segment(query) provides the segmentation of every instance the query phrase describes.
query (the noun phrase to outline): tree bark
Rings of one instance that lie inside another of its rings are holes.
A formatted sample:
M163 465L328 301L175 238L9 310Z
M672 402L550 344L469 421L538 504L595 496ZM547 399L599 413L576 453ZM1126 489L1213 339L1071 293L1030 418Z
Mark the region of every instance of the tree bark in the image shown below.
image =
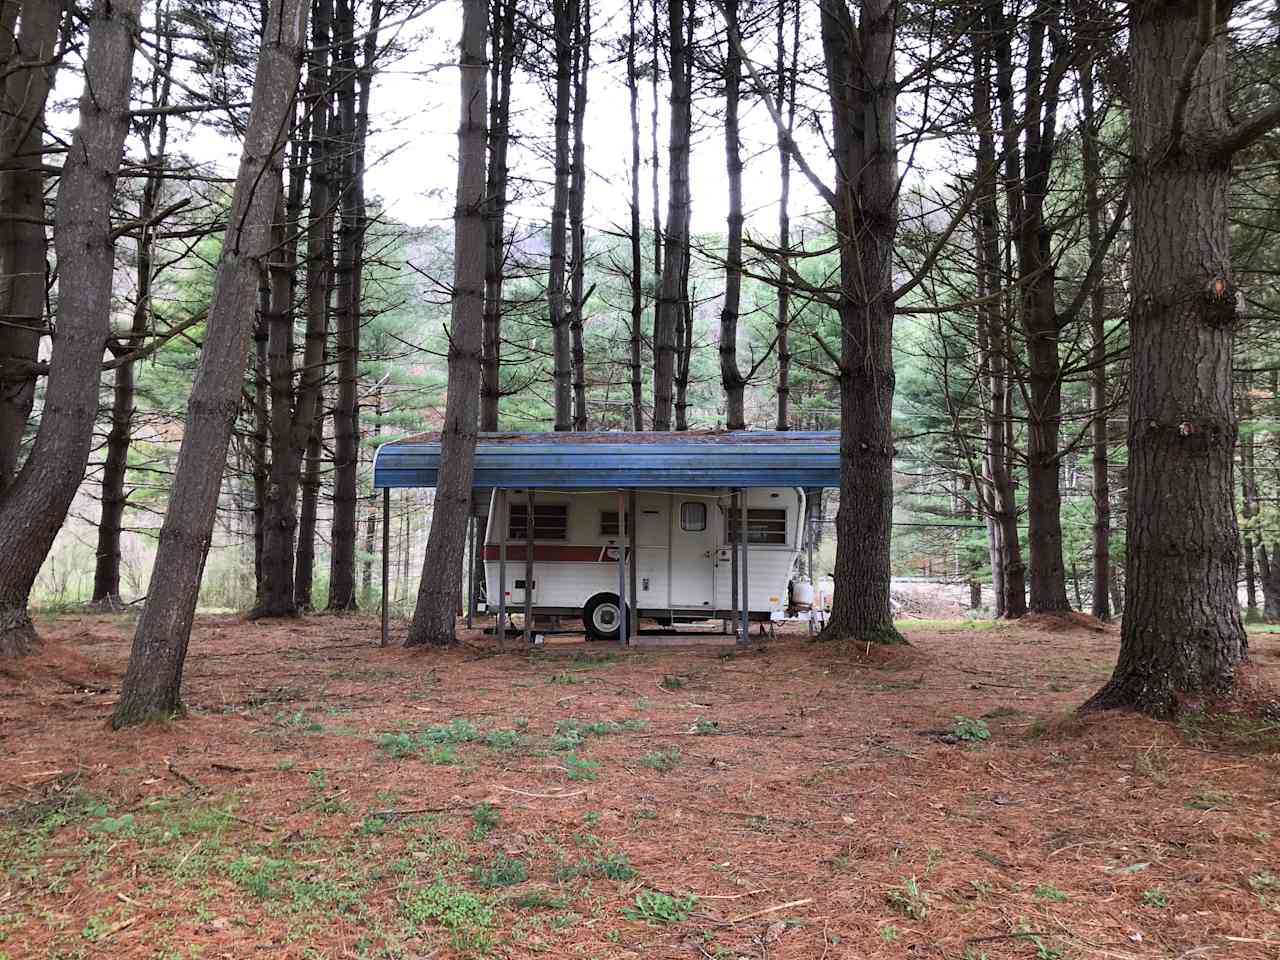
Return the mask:
M238 411L258 276L272 248L272 227L282 187L275 158L284 147L295 97L309 9L308 0L272 0L263 30L249 118L200 359L191 393L168 510L162 527L146 605L136 631L120 698L111 719L116 728L173 713L179 707L182 672L204 564L210 544L229 438Z
M56 341L46 388L44 409L30 455L0 502L0 543L23 547L0 552L0 656L22 655L36 637L26 608L32 585L74 498L85 469L97 414L100 367L109 330L114 247L109 211L128 127L128 108L135 37L139 29L140 0L98 1L94 6L88 30L88 50L85 61L86 91L79 103L79 122L64 161L56 204L54 237L60 270Z
M1056 144L1056 120L1060 82L1070 50L1059 34L1058 6L1051 4L1037 9L1028 29L1022 90L1014 91L1015 71L1012 59L1012 23L996 8L998 85L1006 167L1005 187L1010 230L1016 253L1023 333L1027 344L1027 507L1030 572L1030 609L1041 612L1069 611L1062 546L1059 436L1061 416L1061 379L1055 267L1051 246L1053 228L1044 217ZM1046 38L1051 42L1052 60L1046 68L1045 57ZM1019 97L1024 101L1021 123L1018 118Z
M685 253L687 245L690 202L689 161L690 94L688 76L684 0L670 0L668 22L670 57L669 61L671 110L668 149L669 157L668 204L663 242L661 277L654 322L653 427L654 431L671 431L673 424L673 410L677 355L682 344L677 340L684 304L682 280L686 275Z
M14 480L22 438L35 396L35 370L44 319L47 241L45 227L43 137L47 96L54 80L64 4L45 0L29 0L21 4L11 0L0 13L0 58L8 74L2 82L5 104L0 129L0 148L7 165L0 177L0 256L0 310L9 325L0 338L0 499ZM23 10L16 43L10 39L19 5Z
M777 101L780 109L786 109L786 135L779 131L777 139L780 183L779 204L779 282L775 329L778 357L776 392L777 413L775 429L788 432L791 425L790 402L790 368L792 356L789 341L791 318L790 285L786 282L789 268L790 232L789 204L791 169L791 152L786 145L794 129L799 47L800 11L798 0L792 15L791 61L788 69L784 29L787 17L787 0L778 0L777 23Z
M637 42L636 29L628 31L626 60L631 130L631 160L630 237L631 268L629 280L631 298L630 319L630 349L631 425L636 432L644 430L643 392L642 383L643 299L640 193L641 162L639 113L638 108L639 95L636 54ZM636 0L629 0L630 23L636 24L638 15Z
M345 611L357 609L355 550L357 533L359 446L359 410L358 395L364 235L366 231L366 208L364 188L365 144L368 125L368 109L382 8L381 0L371 0L369 25L363 40L363 64L357 71L352 30L354 0L339 0L339 8L349 7L340 41L344 73L338 90L344 148L337 321L338 390L334 413L334 484L328 610Z
M307 74L306 97L311 106L308 138L311 157L310 222L308 232L308 281L304 346L295 388L293 303L291 277L297 268L285 239L290 229L281 197L274 234L274 249L267 264L271 306L266 317L270 387L269 435L271 458L264 512L262 578L261 596L250 614L252 618L297 616L299 595L310 601L310 583L299 588L295 563L298 546L299 496L302 480L303 460L323 397L327 294L322 284L311 285L312 261L327 244L327 235L317 236L315 224L318 217L322 225L331 202L327 178L329 123L326 95L329 74L326 56L332 12L326 0L316 4L315 34Z
M304 453L300 486L300 506L298 516L296 555L294 570L294 597L296 609L300 612L314 610L314 582L318 509L322 485L321 472L323 453L322 441L325 421L324 401L321 396L314 425L308 437Z
M1130 707L1159 717L1175 714L1183 700L1230 690L1248 648L1236 598L1240 543L1234 507L1233 450L1237 432L1232 394L1232 367L1237 293L1231 275L1229 213L1230 160L1234 151L1261 132L1262 117L1232 127L1227 101L1230 84L1229 37L1215 29L1215 2L1137 3L1130 10L1129 49L1132 68L1132 265L1126 590L1119 659L1111 680L1085 707Z
M835 588L830 620L819 637L824 640L854 639L890 643L905 643L893 625L889 599L893 488L893 440L891 419L895 381L892 352L894 304L892 259L898 219L894 0L863 0L856 28L845 0L821 0L821 32L832 121L836 179L832 197L840 259L839 315L841 327L840 373L841 447L840 504L836 520Z
M1090 405L1094 413L1091 429L1092 496L1094 507L1093 540L1093 585L1091 612L1094 617L1105 621L1110 619L1110 539L1111 513L1110 502L1105 308L1106 304L1106 285L1099 279L1090 289ZM1082 143L1082 164L1085 183L1090 264L1095 264L1104 254L1103 246L1104 210L1100 190L1101 168L1097 140L1101 122L1095 116L1094 64L1091 60L1080 67L1084 128Z
M445 417L441 435L441 464L432 519L412 624L405 642L407 646L452 644L461 594L461 582L474 464L484 304L486 179L485 172L486 119L485 48L486 18L484 0L464 0L460 69L460 117L455 232L454 277Z
M495 433L499 428L501 392L501 326L505 252L505 215L508 185L507 155L509 142L510 106L513 66L516 54L515 21L516 9L515 0L493 0L490 77L491 87L488 147L485 293L480 430Z
M742 238L743 234L742 185L743 164L739 136L739 107L742 65L737 45L732 38L740 32L738 21L738 0L724 0L722 7L728 27L725 64L725 143L727 180L729 199L725 272L726 281L724 299L720 320L719 354L721 378L725 399L725 425L728 430L742 430L746 428L744 397L745 381L737 363L737 341L742 279Z
M584 217L586 181L585 144L584 137L588 89L587 78L590 67L591 19L590 0L581 0L581 13L574 25L574 80L572 168L568 203L569 207L571 272L569 305L573 377L573 428L577 431L588 430L586 388L584 333L585 268L586 248Z
M128 497L125 484L133 421L135 393L134 361L127 360L114 370L112 403L101 484L101 499L92 603L120 603L120 566L123 519ZM119 357L141 346L151 321L151 299L155 227L152 223L163 182L162 176L167 144L167 115L159 113L146 118L137 134L143 146L144 164L148 170L139 207L139 226L135 278L137 288L128 339L110 342L109 349ZM162 108L168 105L174 56L172 38L165 38L159 64L155 69L149 85L151 105ZM170 21L163 13L157 13L157 35L166 32Z
M559 432L572 430L572 383L573 369L570 332L570 312L566 306L566 226L571 178L570 125L573 70L573 32L580 13L578 0L552 0L556 77L555 97L553 195L550 246L550 266L547 293L553 352L554 429Z

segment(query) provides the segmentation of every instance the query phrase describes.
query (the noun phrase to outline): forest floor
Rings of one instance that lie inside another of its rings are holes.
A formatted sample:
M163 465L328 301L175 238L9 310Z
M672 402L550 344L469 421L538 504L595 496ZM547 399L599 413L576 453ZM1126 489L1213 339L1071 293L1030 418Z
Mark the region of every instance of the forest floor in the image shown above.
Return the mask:
M629 958L1027 958L1280 958L1280 725L1194 713L1175 726L1113 713L1077 720L1071 712L1108 677L1118 646L1117 630L1080 620L995 626L974 621L902 623L911 648L818 647L792 634L749 650L556 646L501 653L476 633L450 652L380 648L373 618L314 616L292 623L253 623L231 616L198 619L186 667L186 715L167 724L111 733L107 723L127 658L132 620L87 614L42 621L39 653L0 667L0 958L446 958L451 956ZM1255 675L1280 684L1280 634L1252 636Z

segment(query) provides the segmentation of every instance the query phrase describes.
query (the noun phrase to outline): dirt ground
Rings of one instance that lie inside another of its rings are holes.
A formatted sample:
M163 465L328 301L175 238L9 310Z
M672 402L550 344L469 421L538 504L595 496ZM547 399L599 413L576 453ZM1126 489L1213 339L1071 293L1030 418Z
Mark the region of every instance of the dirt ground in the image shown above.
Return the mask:
M319 616L281 625L210 616L197 621L186 669L186 717L115 734L106 725L127 657L131 620L93 615L44 622L42 650L27 661L0 663L0 957L343 958L349 957L842 958L1280 958L1280 725L1194 715L1176 727L1122 714L1075 720L1070 714L1108 675L1119 643L1114 627L904 623L911 649L826 648L789 634L745 652L715 647L620 650L599 643L502 653L476 633L451 652L379 649L374 619ZM1252 637L1257 675L1280 682L1280 635Z

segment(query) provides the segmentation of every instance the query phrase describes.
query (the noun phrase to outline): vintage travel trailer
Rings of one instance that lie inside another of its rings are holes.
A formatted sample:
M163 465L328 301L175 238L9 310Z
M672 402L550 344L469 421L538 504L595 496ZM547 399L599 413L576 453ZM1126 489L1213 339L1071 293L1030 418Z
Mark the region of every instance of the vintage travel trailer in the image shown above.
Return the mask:
M839 486L840 440L834 432L690 431L674 433L481 433L476 446L469 524L466 596L469 623L483 589L486 612L497 614L503 636L512 613L523 613L525 638L532 639L531 623L538 616L582 617L589 638L632 641L641 619L666 625L723 619L746 644L750 623L781 617L788 606L790 580L798 553L806 547L806 508L826 488ZM435 487L442 464L440 437L428 434L382 444L374 458L374 487L383 491L383 634L387 633L387 530L393 489Z
M635 566L635 594L627 604L640 617L668 624L732 618L739 608L733 593L736 545L740 540L741 520L734 490L705 488L639 491L634 498L635 546L631 554L631 512L619 529L619 496L613 491L552 490L493 492L483 549L486 594L492 607L504 587L507 607L522 610L525 605L525 559L532 555L531 603L533 614L581 616L588 636L598 640L616 638L620 621L618 568L619 550L627 550L626 564ZM753 488L746 492L747 615L752 621L783 617L788 600L788 585L803 538L805 495L802 488ZM499 566L505 550L506 584Z

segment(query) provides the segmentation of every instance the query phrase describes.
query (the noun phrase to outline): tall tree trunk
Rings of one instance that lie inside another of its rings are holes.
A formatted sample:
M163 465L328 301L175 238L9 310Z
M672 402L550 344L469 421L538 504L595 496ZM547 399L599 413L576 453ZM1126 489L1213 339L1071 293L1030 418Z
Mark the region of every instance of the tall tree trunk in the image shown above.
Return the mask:
M345 18L341 43L344 73L338 90L344 145L337 322L338 395L334 410L334 484L328 610L343 611L357 609L355 562L358 503L359 433L358 412L359 345L363 280L363 249L366 226L366 208L364 190L364 158L368 121L368 108L382 7L381 0L371 0L369 25L363 40L363 64L357 71L354 40L346 24L354 25L354 0L339 0L339 8L349 4L351 16Z
M1242 526L1242 542L1244 573L1246 588L1246 602L1245 623L1258 622L1261 618L1258 603L1257 589L1258 583L1255 553L1256 546L1251 522L1258 513L1255 453L1254 426L1251 422L1253 415L1251 395L1252 381L1251 375L1246 373L1241 384L1240 421L1246 426L1239 439L1239 447L1241 482L1241 503L1244 522ZM1245 351L1245 365L1248 366L1248 351Z
M136 631L120 698L111 719L116 728L172 713L179 707L182 672L204 564L209 549L229 439L239 406L258 273L271 249L274 218L282 187L275 158L284 147L295 97L309 9L308 0L272 0L262 35L250 113L200 358L191 393L168 510L162 527L146 605Z
M1231 689L1248 648L1238 606L1239 533L1234 510L1233 450L1237 432L1232 395L1232 363L1237 307L1230 260L1229 199L1231 156L1275 125L1275 110L1262 110L1233 124L1227 104L1231 76L1228 33L1216 30L1216 2L1203 0L1198 4L1136 3L1130 10L1129 49L1132 68L1132 268L1126 590L1119 659L1112 678L1087 706L1131 707L1159 717L1175 713L1182 699Z
M308 283L304 345L295 388L293 292L292 277L297 266L285 240L291 228L281 198L273 250L268 264L271 305L267 319L271 401L270 424L271 465L264 514L262 594L250 615L254 617L289 617L298 615L298 594L310 600L309 585L298 591L295 564L298 545L298 499L301 488L303 461L323 398L326 316L313 299L327 294ZM317 217L317 209L328 210L331 200L323 169L329 165L325 143L330 137L328 110L324 98L328 83L327 50L331 11L326 0L317 3L313 52L309 58L305 96L311 104L308 146L319 150L312 157L311 221ZM308 227L308 281L315 252L313 231ZM323 249L328 239L322 236L316 246ZM322 178L317 198L317 177Z
M509 142L510 106L513 67L516 53L514 25L516 12L515 0L493 0L491 40L491 89L488 145L485 296L480 427L481 431L494 432L498 431L501 394L501 328L505 249L505 215L508 185L507 155Z
M1010 445L1007 439L1011 421L1009 386L1009 322L1003 307L998 204L998 164L995 147L991 83L992 60L987 33L975 38L975 123L978 128L975 211L976 215L978 292L981 300L978 310L977 327L983 354L980 372L986 383L983 392L986 408L983 420L984 452L983 457L984 505L989 521L990 552L993 576L994 614L997 618L1019 618L1026 613L1026 581L1017 526L1017 502L1010 466Z
M128 110L135 35L139 29L140 0L97 0L89 22L84 92L79 103L79 122L64 161L56 204L54 236L60 271L56 342L47 381L44 409L30 455L0 502L0 543L23 547L0 551L0 657L25 654L36 636L27 611L29 593L79 487L90 451L97 412L101 361L109 332L114 248L109 212L128 126Z
M775 429L786 432L791 426L790 403L790 368L792 356L789 341L791 319L790 286L788 282L790 239L789 203L791 170L791 154L787 144L794 129L799 42L800 12L798 0L792 15L791 60L788 68L784 29L787 17L787 0L778 0L777 23L777 101L780 109L786 109L786 132L779 131L777 139L780 182L779 207L779 281L775 332L777 340L778 363L776 389L777 415Z
M152 223L162 185L167 142L167 115L162 112L145 118L137 132L142 144L147 173L139 206L139 221L135 278L137 286L129 336L109 343L109 348L121 363L114 371L113 394L101 485L101 500L92 602L118 604L120 600L120 566L123 519L128 497L125 484L133 421L135 387L134 362L127 359L129 352L141 347L151 320L151 298L155 227ZM172 37L164 39L159 65L154 70L149 86L151 105L162 109L168 106L174 56ZM167 33L169 18L163 9L157 12L157 35Z
M578 0L552 0L556 77L555 94L553 196L550 247L550 267L547 292L553 352L554 429L559 432L572 430L572 379L573 371L570 336L570 316L566 304L566 225L571 177L570 124L573 71L573 30L579 16Z
M651 201L653 229L653 268L655 279L655 342L657 320L656 316L658 291L660 287L663 269L662 265L663 233L660 204L659 97L661 26L659 11L659 0L651 0L651 35L650 89L651 95L650 126Z
M1016 251L1023 333L1027 343L1027 506L1030 571L1030 609L1042 612L1069 611L1062 546L1059 437L1061 412L1061 382L1058 317L1055 299L1055 261L1051 250L1052 228L1044 216L1056 143L1056 119L1060 82L1071 50L1059 35L1058 8L1054 3L1038 8L1029 25L1022 90L1014 90L1015 71L1012 61L1013 23L999 12L996 3L998 80L1005 155L1007 207L1013 244ZM1045 66L1046 39L1051 40L1052 62ZM1024 100L1021 124L1018 119L1018 99Z
M47 241L45 227L43 138L47 97L54 79L64 4L50 1L21 3L22 15L16 43L11 39L19 3L10 0L0 12L0 60L8 74L2 83L5 106L0 123L0 150L5 166L0 179L0 257L0 311L9 325L0 338L0 498L4 497L14 477L23 433L34 402L38 351L44 319Z
M585 266L586 248L584 218L586 175L584 134L587 102L587 78L590 67L591 19L590 0L581 0L581 13L574 25L574 81L572 169L568 202L571 240L570 322L573 374L573 426L576 431L588 430L584 337Z
M313 336L320 345L318 370L326 371L329 316L335 281L333 262L333 230L335 199L334 173L337 160L333 143L332 90L329 61L334 12L332 0L313 0L312 41L308 51L306 88L304 94L311 115L308 141L309 185L306 243L304 310L309 345ZM314 403L313 423L306 437L302 463L301 490L293 580L294 605L297 610L314 609L313 596L317 515L322 483L321 474L326 403L322 379Z
M1100 280L1093 284L1090 293L1090 402L1094 415L1091 431L1092 496L1094 505L1093 541L1093 584L1091 614L1103 621L1110 619L1110 530L1111 524L1107 405L1106 329L1106 285ZM1091 60L1080 67L1081 93L1084 109L1084 134L1082 144L1082 162L1086 194L1089 256L1091 265L1103 257L1103 226L1104 212L1100 189L1101 169L1097 140L1101 122L1095 114L1094 64Z
M631 264L629 281L631 298L630 321L630 348L631 424L633 430L641 432L644 428L643 393L642 385L643 289L641 241L640 185L641 168L640 129L638 108L639 94L636 54L637 42L636 29L628 31L626 60L631 130L631 153L630 242ZM629 20L633 25L638 21L637 0L629 0Z
M294 573L294 599L298 612L314 610L314 587L317 521L322 484L323 438L325 415L323 395L321 396L313 428L310 432L305 447L300 484L300 500Z
M370 497L366 521L364 555L362 559L362 599L367 608L373 604L372 583L373 558L376 546L375 537L380 511L380 499L377 495ZM380 383L375 390L375 405L373 425L373 450L376 451L381 431L381 421L383 413L382 402L382 388Z
M834 595L830 620L820 636L826 640L850 638L883 642L904 642L892 623L889 598L892 515L893 438L891 420L895 381L892 356L893 302L892 250L896 234L898 181L896 127L895 0L863 0L856 28L845 0L821 0L821 32L831 107L836 180L832 196L840 258L839 314L842 334L840 355L841 471Z
M744 397L745 381L737 362L737 341L742 279L742 239L743 233L742 182L743 164L739 139L739 105L742 66L736 43L731 38L738 33L738 0L724 0L722 7L729 29L729 38L726 42L725 77L725 147L729 206L727 218L726 282L723 307L721 312L719 350L721 378L725 399L725 425L728 430L742 430L746 428Z
M487 112L485 74L485 0L464 0L460 69L460 113L457 191L455 214L454 277L445 417L441 435L441 464L431 524L412 624L405 645L450 644L455 640L456 611L459 607L467 525L470 509L475 450L484 303L485 245L485 153Z
M669 64L671 109L668 151L669 156L668 205L662 256L662 269L654 325L653 430L670 431L673 425L673 406L677 356L682 344L677 340L684 303L682 280L686 277L685 251L687 247L690 201L689 166L691 105L688 77L684 0L670 0L668 23L670 54Z

